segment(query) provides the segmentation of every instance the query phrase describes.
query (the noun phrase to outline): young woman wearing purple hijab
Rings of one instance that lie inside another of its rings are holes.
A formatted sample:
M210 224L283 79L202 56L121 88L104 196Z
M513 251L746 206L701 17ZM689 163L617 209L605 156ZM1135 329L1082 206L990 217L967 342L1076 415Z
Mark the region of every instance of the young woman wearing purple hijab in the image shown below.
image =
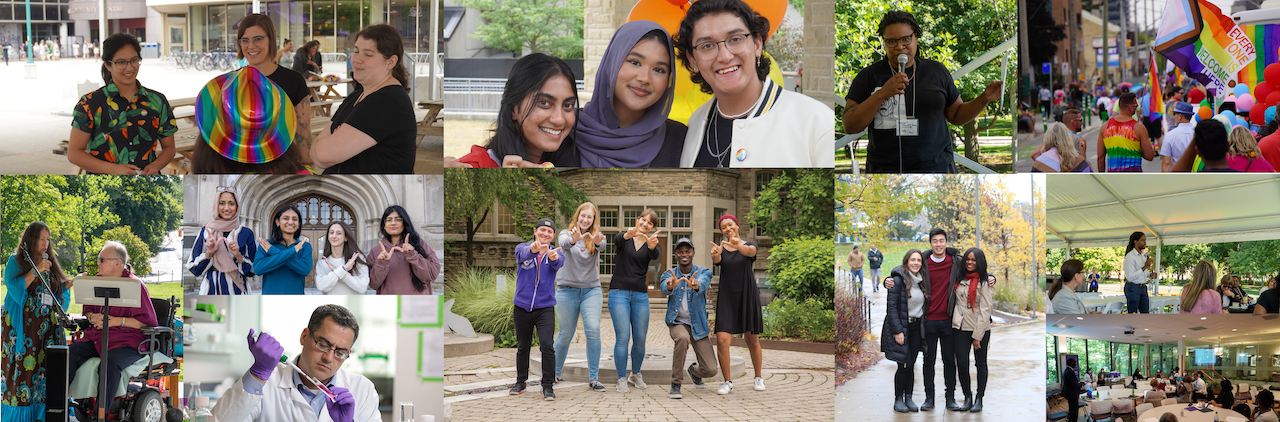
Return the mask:
M671 76L675 57L672 38L661 26L651 21L642 20L626 23L615 32L598 68L593 96L580 114L576 138L582 167L678 167L687 129L683 123L667 119L672 106L675 79Z

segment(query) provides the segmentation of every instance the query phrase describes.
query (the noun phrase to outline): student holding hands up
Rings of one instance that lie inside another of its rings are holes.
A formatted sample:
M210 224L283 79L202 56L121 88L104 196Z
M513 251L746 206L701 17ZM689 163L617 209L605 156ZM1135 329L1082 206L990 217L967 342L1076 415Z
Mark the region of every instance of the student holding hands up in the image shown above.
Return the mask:
M542 218L535 223L534 240L517 245L515 251L517 263L516 292L513 298L513 316L517 340L517 353L516 358L517 380L508 393L514 396L523 393L529 373L530 347L535 328L540 342L542 387L544 400L556 400L553 388L556 358L553 341L553 333L555 329L555 281L557 273L564 264L564 259L552 242L556 232L554 224L550 219Z

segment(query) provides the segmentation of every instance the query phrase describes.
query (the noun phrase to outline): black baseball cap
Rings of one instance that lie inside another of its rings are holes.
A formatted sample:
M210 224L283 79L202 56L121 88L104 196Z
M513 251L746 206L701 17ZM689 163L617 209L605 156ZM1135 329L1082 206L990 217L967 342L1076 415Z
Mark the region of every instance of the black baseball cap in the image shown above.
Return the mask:
M535 224L535 229L545 226L550 228L554 231L556 229L553 221L547 218L543 218L538 220Z
M682 245L686 245L692 249L695 249L693 243L690 239L691 238L684 237L686 238L681 238L676 241L675 246L673 249L680 247Z

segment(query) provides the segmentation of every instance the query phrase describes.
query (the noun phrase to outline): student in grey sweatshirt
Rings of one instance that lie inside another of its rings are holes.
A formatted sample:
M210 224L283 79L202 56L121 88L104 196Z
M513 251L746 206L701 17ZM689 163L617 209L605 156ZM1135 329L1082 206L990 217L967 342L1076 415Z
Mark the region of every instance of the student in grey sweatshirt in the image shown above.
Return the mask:
M560 381L567 352L576 332L578 317L582 317L587 349L590 388L599 392L605 392L605 386L597 380L601 350L600 325L603 299L599 274L600 252L605 246L605 237L600 231L597 219L598 211L594 204L587 202L579 206L569 229L562 230L557 237L557 245L562 249L567 260L556 276L556 311L560 329L554 345L556 354L556 380Z

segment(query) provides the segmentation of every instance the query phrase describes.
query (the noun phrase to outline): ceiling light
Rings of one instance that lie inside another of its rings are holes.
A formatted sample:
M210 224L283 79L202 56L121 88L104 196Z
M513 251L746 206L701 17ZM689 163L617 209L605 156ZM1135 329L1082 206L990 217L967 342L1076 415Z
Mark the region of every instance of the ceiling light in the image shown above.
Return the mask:
M1208 319L1206 318L1208 317L1202 317L1199 319L1204 320Z
M1081 320L1082 320L1085 318L1078 316L1077 315L1076 319Z

